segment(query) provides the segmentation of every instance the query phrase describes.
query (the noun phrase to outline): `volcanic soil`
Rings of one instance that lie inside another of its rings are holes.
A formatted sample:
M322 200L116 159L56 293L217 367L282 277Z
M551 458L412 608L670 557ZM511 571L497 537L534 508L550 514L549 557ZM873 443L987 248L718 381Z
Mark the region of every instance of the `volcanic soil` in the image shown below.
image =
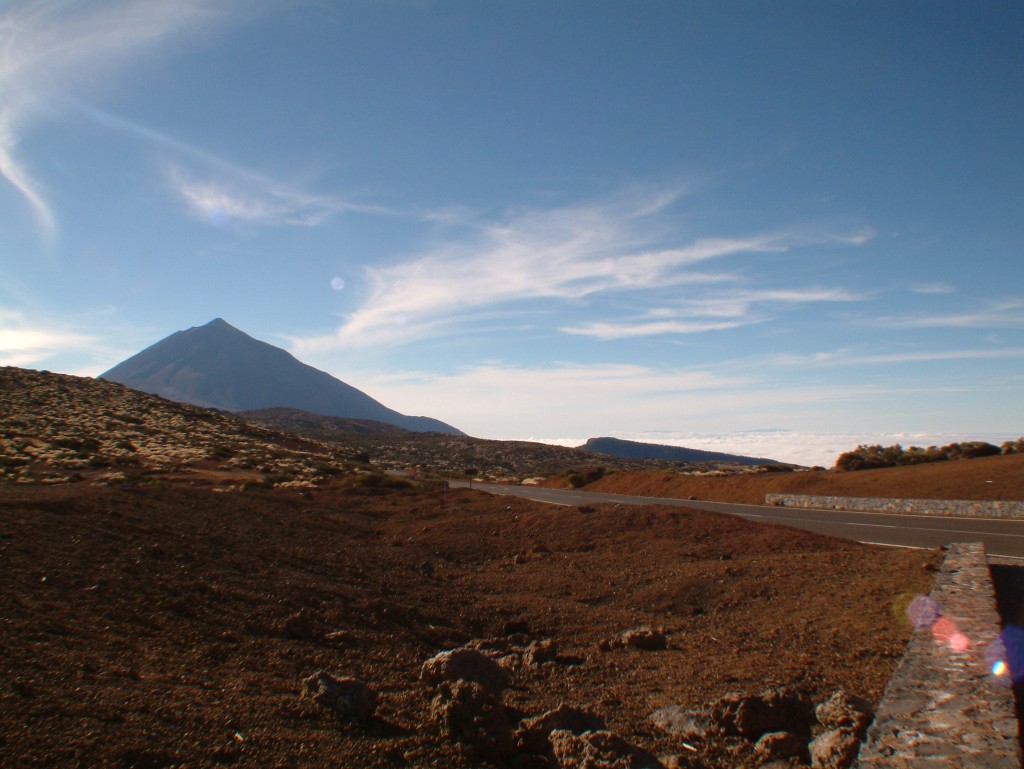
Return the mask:
M564 702L592 709L621 737L661 757L686 751L649 721L650 712L665 705L701 706L731 691L755 693L777 685L798 684L822 699L838 687L877 702L911 632L903 610L915 594L929 591L939 552L883 549L702 511L648 507L557 508L473 491L261 490L223 493L158 482L144 486L0 485L0 765L7 767L390 767L539 766L519 759L487 764L441 732L428 717L431 693L418 677L425 659L470 641L519 634L517 642L554 638L559 658L539 667L516 665L502 701L513 717L536 716ZM375 718L349 723L301 695L303 680L318 671L361 679L380 696ZM666 629L668 649L599 648L600 643L640 625ZM749 747L712 741L694 746L708 767L754 765Z
M835 496L876 497L904 499L1019 500L1024 500L1024 453L909 466L847 472L832 470L789 472L738 473L729 475L687 474L662 470L612 473L586 486L586 490L612 493L696 499L755 504L764 504L766 492ZM549 485L568 485L564 478L556 478Z

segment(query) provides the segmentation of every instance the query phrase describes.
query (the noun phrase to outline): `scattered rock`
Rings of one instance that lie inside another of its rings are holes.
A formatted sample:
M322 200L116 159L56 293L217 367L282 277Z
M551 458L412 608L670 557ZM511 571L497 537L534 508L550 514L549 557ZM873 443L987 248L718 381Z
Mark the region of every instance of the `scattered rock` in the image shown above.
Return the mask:
M439 685L437 693L430 706L430 718L440 729L452 739L467 746L478 758L491 759L507 758L516 752L512 729L504 709L497 697L476 681L458 680L452 682L444 681Z
M841 690L832 693L830 698L816 707L815 714L818 721L829 729L847 728L852 730L862 739L874 716L873 710L870 704L864 699Z
M342 630L329 632L324 635L324 640L329 642L335 644L353 647L361 647L364 645L362 640L350 631Z
M812 700L806 692L795 687L783 687L754 696L728 694L712 705L711 716L717 728L725 734L737 734L753 740L768 732L787 731L808 736L814 719Z
M841 728L824 733L811 742L808 748L811 761L811 766L815 769L847 769L851 764L858 754L860 743L853 729Z
M806 754L806 747L804 741L791 732L779 731L763 734L754 746L754 752L762 761L768 761L793 757L800 757Z
M525 650L523 657L524 664L531 667L537 667L546 663L557 663L558 659L558 651L556 642L552 639L543 639L545 640L535 641L530 643Z
M714 723L708 710L688 709L675 705L655 710L649 717L654 725L670 734L681 737L685 740L701 740L706 738L709 733L714 730Z
M567 730L553 730L549 738L558 769L665 769L664 765L652 754L627 742L618 736L608 731L589 731L579 735Z
M524 752L538 754L548 752L551 747L549 736L553 730L566 730L578 735L588 731L604 730L608 727L601 717L593 713L563 703L556 708L537 717L523 720L515 736L517 747Z
M666 769L707 769L707 766L698 758L690 754L677 754L668 756L661 757L660 760Z
M322 671L318 671L303 681L303 697L311 699L319 705L336 711L341 718L360 721L370 718L376 709L378 695L364 683L354 678L344 678L338 679Z
M310 642L314 640L316 636L315 624L313 618L309 612L304 609L297 613L292 615L285 620L280 628L283 635L303 641Z
M656 651L668 649L667 637L665 632L645 627L641 627L623 632L617 641L612 643L613 646L627 647L628 646L647 651Z
M489 656L475 648L461 647L449 651L441 652L425 662L421 669L420 677L423 682L431 686L445 682L466 681L477 683L489 693L497 697L508 685L508 674L505 669Z

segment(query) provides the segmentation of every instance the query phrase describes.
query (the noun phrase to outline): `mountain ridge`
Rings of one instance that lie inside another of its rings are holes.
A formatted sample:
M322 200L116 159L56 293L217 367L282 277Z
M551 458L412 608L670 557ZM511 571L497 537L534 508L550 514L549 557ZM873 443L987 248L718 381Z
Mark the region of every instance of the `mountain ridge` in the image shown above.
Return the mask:
M181 402L234 412L270 408L293 408L325 416L377 421L417 432L463 433L458 429L439 420L423 416L409 416L388 408L365 393L335 377L300 361L285 350L252 337L218 317L204 325L175 332L114 366L98 377Z
M683 462L725 462L750 465L771 464L781 464L777 460L701 450L684 447L640 442L608 437L590 438L586 443L576 448L602 454L631 459L652 459Z

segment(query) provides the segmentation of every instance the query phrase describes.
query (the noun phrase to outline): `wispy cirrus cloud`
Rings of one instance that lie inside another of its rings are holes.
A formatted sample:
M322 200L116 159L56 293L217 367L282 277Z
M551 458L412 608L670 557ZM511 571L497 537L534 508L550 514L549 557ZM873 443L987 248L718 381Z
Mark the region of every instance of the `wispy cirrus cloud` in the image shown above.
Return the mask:
M742 275L731 269L710 271L702 268L709 261L737 255L756 257L781 253L812 242L859 242L859 237L797 231L768 232L750 236L701 238L677 245L682 238L667 231L662 215L679 199L679 193L647 192L611 201L577 204L552 209L517 211L495 220L478 223L468 236L462 234L387 266L366 269L369 293L362 306L349 315L333 335L291 340L299 352L409 341L452 333L472 323L477 314L522 301L577 302L599 294L632 292L681 286L738 284ZM780 292L776 301L788 301Z
M102 3L76 2L44 2L30 0L6 4L0 11L0 177L15 188L29 206L44 237L52 238L57 230L56 217L46 197L44 185L34 177L30 165L17 152L25 136L37 122L59 114L70 98L81 99L83 93L110 87L114 75L123 74L128 63L140 55L152 56L155 50L194 31L209 29L214 22L223 18L222 5L209 0L114 0Z
M76 111L96 123L143 142L175 160L163 163L164 178L167 185L185 204L188 211L202 221L217 226L239 223L267 226L314 226L337 214L353 212L390 215L405 215L432 221L435 214L428 211L408 214L378 205L358 202L333 194L315 194L304 191L301 187L277 180L148 126L82 102L73 102Z
M878 325L894 328L989 328L1018 326L1024 323L1024 301L1014 299L988 303L985 307L963 312L955 312L933 315L903 316L890 316L877 319Z
M677 307L663 307L646 312L642 316L614 321L598 321L576 326L562 327L562 332L607 340L671 334L689 334L728 329L765 322L769 319L772 306L802 304L817 302L844 302L861 301L863 297L842 289L828 288L801 289L727 291L722 294L693 301L682 300Z
M922 294L950 294L955 292L955 287L949 284L943 283L922 283L911 286L911 292Z
M767 365L791 368L861 366L916 363L1024 358L1024 347L1003 347L1001 348L978 349L928 350L888 353L862 354L846 349L819 352L807 355L779 355L760 361L758 365Z
M190 212L202 220L219 227L234 222L267 225L289 225L312 226L320 223L343 208L341 203L303 194L239 172L228 175L220 174L218 179L207 178L202 180L192 177L176 166L170 166L167 173L168 184L185 202Z

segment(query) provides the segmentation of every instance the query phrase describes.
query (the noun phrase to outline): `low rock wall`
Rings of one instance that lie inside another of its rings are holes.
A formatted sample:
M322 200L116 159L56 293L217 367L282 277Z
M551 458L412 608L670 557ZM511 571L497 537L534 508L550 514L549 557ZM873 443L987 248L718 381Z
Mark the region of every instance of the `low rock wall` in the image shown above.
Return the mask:
M1021 754L1010 672L1005 666L1005 653L1000 640L1000 625L992 582L982 543L951 544L929 598L917 598L910 614L917 628L904 657L888 685L854 767L858 769L1021 769Z
M765 494L765 504L799 508L830 509L870 512L882 512L992 518L1024 518L1024 502L1018 501L929 500L858 497L844 497L786 494Z

